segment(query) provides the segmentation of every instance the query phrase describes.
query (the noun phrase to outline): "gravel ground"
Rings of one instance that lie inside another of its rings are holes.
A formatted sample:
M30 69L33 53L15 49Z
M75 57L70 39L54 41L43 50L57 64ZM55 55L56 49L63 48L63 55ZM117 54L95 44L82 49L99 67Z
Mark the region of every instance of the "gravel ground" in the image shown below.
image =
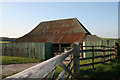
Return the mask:
M2 65L2 75L6 75L5 76L12 74L16 72L22 71L31 67L40 63L26 63L24 64L12 64L6 65ZM63 62L64 64L69 63L69 61L65 61ZM65 59L68 60L71 58L69 57L67 58Z
M12 64L6 65L2 65L2 75L9 75L16 72L22 71L35 65L40 64L38 63L27 63L25 64Z

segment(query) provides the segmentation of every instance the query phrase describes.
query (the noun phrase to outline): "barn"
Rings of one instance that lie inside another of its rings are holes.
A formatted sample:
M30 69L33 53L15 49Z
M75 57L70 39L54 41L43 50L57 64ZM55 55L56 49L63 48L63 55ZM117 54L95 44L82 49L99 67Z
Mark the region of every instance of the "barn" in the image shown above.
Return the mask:
M81 45L83 44L84 40L88 40L84 38L88 38L92 37L90 36L91 34L80 22L77 18L70 18L68 19L62 19L58 20L46 21L42 22L35 27L32 31L25 35L19 38L14 41L15 43L22 42L40 42L38 43L48 42L52 43L55 52L64 51L65 48L71 47L71 44L77 41ZM93 36L96 37L98 36Z
M59 46L63 47L71 44L72 43L76 42L76 41L80 43L81 44L82 44L84 40L86 35L91 35L91 33L79 22L77 18L72 18L68 19L63 19L59 20L47 21L42 22L35 27L32 31L25 35L15 40L14 42L49 42L53 43L54 46Z

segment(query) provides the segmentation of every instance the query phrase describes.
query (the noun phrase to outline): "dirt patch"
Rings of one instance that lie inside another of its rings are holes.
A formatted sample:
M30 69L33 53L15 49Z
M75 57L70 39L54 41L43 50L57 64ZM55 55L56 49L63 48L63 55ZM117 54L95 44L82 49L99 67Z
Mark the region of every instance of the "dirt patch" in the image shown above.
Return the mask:
M2 75L6 76L9 75L10 75L17 72L22 71L36 65L40 63L39 62L37 63L32 63L18 64L12 64L6 65L2 65ZM66 61L63 61L64 64L68 64L70 59L70 57L68 57L64 60ZM1 76L1 75L0 74L0 76Z
M24 64L12 64L6 65L2 65L2 75L6 75L4 76L12 74L16 72L22 71L31 67L40 63L26 63Z

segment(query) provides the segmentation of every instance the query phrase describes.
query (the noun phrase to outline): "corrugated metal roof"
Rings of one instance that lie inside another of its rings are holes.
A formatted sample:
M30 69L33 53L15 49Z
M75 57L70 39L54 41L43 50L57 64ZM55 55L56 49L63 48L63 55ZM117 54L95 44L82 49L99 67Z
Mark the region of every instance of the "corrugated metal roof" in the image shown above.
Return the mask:
M79 33L81 32L77 33L54 33L50 32L48 33L42 33L38 35L34 36L33 35L29 35L19 38L18 41L16 40L15 42L46 42L59 43L73 43L77 41L80 43L82 43L84 41L85 35L84 33Z
M22 37L17 39L18 40L13 41L16 42L45 42L60 43L73 43L77 41L80 43L82 43L84 39L86 34L90 34L90 33L87 29L83 29L86 27L82 27L84 26L75 18L71 18L71 19L58 20L50 21L42 22L29 33Z
M103 39L95 35L88 35L85 37L85 41L92 41L90 40L95 41L101 41Z

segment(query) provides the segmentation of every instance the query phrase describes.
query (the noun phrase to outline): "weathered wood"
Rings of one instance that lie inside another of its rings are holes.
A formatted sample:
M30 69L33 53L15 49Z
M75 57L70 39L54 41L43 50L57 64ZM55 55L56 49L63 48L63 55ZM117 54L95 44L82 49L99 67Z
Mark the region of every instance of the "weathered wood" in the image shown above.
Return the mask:
M54 77L53 76L57 67L53 67L55 68L49 73L51 74L47 74L49 75L44 79L50 80L52 80L50 79Z
M9 78L27 78L25 77L30 78L43 78L49 74L49 72L51 72L54 68L55 67L59 65L59 62L63 61L64 59L70 55L73 51L73 49L72 49L68 51L67 52L60 55L57 55L57 56L50 59L39 64L25 70L12 76L6 78L6 79Z
M117 46L115 44L115 58L117 54Z
M69 72L66 79L67 80L68 80L70 75ZM71 72L73 68L73 64L70 70ZM71 78L72 78L72 77L71 76Z
M86 58L82 58L79 60L84 60L91 59L93 57L90 57ZM96 56L93 58L103 58L103 56Z
M61 80L62 77L62 80L65 76L65 70L63 70L58 76L56 80Z
M112 61L112 59L109 59L104 62Z
M101 51L101 56L103 56L101 59L101 60L104 64L105 60L105 56L104 58L105 54L105 51L104 53L105 47L101 47L101 48L103 51L102 53Z
M84 64L80 65L80 67L89 66L93 64L93 63L87 63L89 64ZM94 62L94 65L97 64L104 63L100 61L101 62Z
M76 78L78 78L80 74L80 63L79 59L80 55L79 50L80 49L79 42L78 44L77 42L73 44L73 67L74 73Z
M92 69L94 69L94 47L92 47L92 51L93 49L92 54Z
M111 58L112 52L110 52L110 60ZM110 49L111 49L111 48L110 47Z
M4 52L5 56L7 56L7 52L8 50L6 46L5 49L5 54Z
M62 47L61 49L61 44L59 44L59 49L61 55Z
M104 50L100 49L94 49L94 52L101 52L105 51L103 52L115 51L115 49L108 49ZM88 49L84 50L79 50L80 54L82 52L92 52L92 49Z
M105 55L105 57L109 57L113 55L116 55L114 54L108 54L110 55Z
M33 59L35 59L35 48L33 48Z
M83 52L80 53L80 58L83 58ZM80 50L83 50L83 48L81 44L80 46Z
M59 75L56 80L58 80L64 77L65 73L65 70L63 70ZM68 67L65 67L69 69L71 62L72 64L73 59L71 59L71 60L67 66ZM71 70L70 69L70 71L71 71Z
M61 67L73 77L75 78L75 74L74 76L73 73L61 62L59 63L60 67Z
M29 52L29 59L31 55L30 52L31 54L31 50L28 46Z
M101 56L95 56L94 59L97 58L101 58L108 57L116 54L110 54L108 55L103 56L105 57ZM80 61L83 60L91 59L93 57L90 57L86 58L80 58Z
M115 50L111 52L111 54L115 54L114 53ZM113 57L115 56L111 55L111 59L115 58ZM114 49L113 47L112 49Z

